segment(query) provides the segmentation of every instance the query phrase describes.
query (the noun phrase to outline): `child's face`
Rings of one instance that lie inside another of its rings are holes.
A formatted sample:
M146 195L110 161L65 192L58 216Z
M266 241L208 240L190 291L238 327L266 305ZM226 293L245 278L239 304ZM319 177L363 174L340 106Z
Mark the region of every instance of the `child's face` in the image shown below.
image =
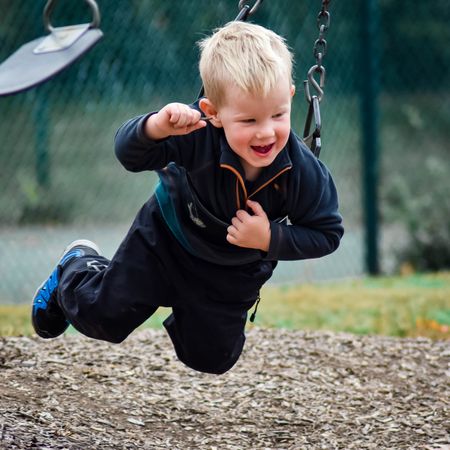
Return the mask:
M264 98L258 97L243 91L235 86L228 87L224 104L217 111L217 117L223 127L228 143L234 152L239 156L246 174L247 179L253 180L257 177L262 168L270 165L285 146L289 137L290 127L291 100L295 90L289 83L287 77L281 77L272 91Z

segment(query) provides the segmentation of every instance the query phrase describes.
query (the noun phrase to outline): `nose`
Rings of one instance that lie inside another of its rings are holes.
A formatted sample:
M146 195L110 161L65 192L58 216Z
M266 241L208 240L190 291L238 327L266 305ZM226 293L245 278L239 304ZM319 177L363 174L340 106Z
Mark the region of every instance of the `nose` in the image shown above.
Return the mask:
M269 121L262 123L255 134L257 139L262 140L274 137L275 136L275 132L274 128L271 123Z

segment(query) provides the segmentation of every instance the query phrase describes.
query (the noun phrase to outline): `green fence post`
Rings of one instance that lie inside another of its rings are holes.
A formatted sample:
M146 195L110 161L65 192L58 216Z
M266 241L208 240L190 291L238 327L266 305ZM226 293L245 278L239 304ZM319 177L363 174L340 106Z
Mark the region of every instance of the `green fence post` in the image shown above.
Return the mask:
M379 82L379 48L377 43L379 36L379 15L378 0L362 0L362 37L361 41L362 47L361 51L362 57L361 71L362 77L362 93L361 97L362 103L362 128L363 178L362 182L364 190L363 204L365 227L365 263L367 272L372 275L379 275L378 236L379 221L378 210L378 182L379 166L378 155L379 151L378 138L378 104Z
M38 186L45 189L49 187L50 181L50 176L49 137L49 118L48 93L48 89L46 84L33 88L33 110L32 108L35 137L34 145L35 155L35 165L36 179ZM38 5L39 1L35 3L32 13L37 19L33 22L36 36L42 36L46 31L43 25L42 12L42 5Z
M46 97L46 91L42 89L38 89L34 97L34 108L33 108L35 128L35 137L36 177L38 185L41 187L47 188L50 183L49 152L49 114L48 101Z

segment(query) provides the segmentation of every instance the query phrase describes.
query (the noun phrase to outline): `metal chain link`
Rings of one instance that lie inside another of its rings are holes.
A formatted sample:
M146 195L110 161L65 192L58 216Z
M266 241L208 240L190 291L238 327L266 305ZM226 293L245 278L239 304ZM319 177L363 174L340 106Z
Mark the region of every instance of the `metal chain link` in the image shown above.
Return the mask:
M329 28L330 22L330 15L328 11L328 7L331 0L322 0L322 6L317 18L317 25L319 32L319 36L316 40L313 47L313 54L316 60L316 64L311 67L307 74L307 78L304 82L305 96L309 106L307 117L305 123L303 138L316 157L319 157L321 149L321 126L322 128L320 109L320 102L323 98L326 72L323 63L323 59L327 51L327 43L325 36ZM311 96L310 88L312 86L317 94ZM314 130L310 134L310 129L314 119ZM315 73L320 77L318 82L314 77Z
M325 40L325 36L329 28L330 22L330 15L328 11L328 7L330 0L324 0L322 6L321 10L318 15L317 20L317 25L319 32L319 38L315 41L313 51L314 56L316 59L316 63L320 68L322 64L322 58L326 55L327 45L327 41Z
M305 82L305 93L307 101L310 103L312 98L310 91L310 85L312 85L316 91L319 101L322 100L324 93L323 89L325 82L325 77L326 73L325 68L323 65L323 59L327 51L327 42L325 37L330 25L330 15L328 11L328 7L331 0L322 0L322 6L317 18L317 27L319 31L319 37L315 42L313 48L313 54L316 60L316 64L312 66L308 72L307 79ZM314 77L315 73L319 75L319 81L318 83Z
M257 10L263 1L264 0L256 0L252 7L246 4L246 0L240 0L238 4L239 12L239 13L235 20L238 21L246 21L248 17L254 14Z
M256 0L254 4L249 11L248 15L253 15L257 10L261 4L263 0ZM238 6L240 11L241 10L244 8L244 7L246 3L246 0L240 0Z

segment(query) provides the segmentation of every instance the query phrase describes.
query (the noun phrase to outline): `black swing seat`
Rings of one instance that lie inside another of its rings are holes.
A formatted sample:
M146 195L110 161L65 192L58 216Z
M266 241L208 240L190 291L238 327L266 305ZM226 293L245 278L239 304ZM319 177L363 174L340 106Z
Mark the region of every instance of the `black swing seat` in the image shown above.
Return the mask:
M104 34L97 28L90 28L92 24L83 24L52 28L50 34L36 39L22 46L0 65L0 97L17 93L38 85L49 79L73 63L96 44Z

